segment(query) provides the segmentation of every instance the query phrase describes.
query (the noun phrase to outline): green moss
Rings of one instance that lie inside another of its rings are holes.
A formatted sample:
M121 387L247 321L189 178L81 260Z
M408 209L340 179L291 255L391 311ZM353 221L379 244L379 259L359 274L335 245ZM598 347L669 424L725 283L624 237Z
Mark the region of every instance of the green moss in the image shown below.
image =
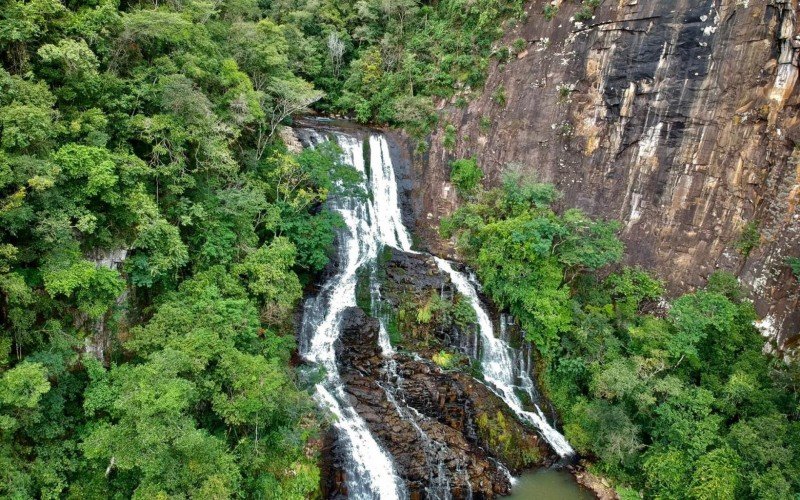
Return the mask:
M385 269L387 264L391 261L393 254L392 248L388 246L384 246L378 256L378 263L379 269Z
M477 380L484 380L484 375L482 369L482 365L479 359L475 359L471 361L467 370L467 374L476 379Z
M404 342L404 338L402 333L399 328L398 320L396 316L392 315L386 322L386 327L390 342L394 346L401 346Z
M365 313L370 314L372 313L372 306L370 286L371 286L371 274L368 267L362 267L357 272L356 295L356 303L358 307L362 309Z
M488 412L479 414L476 420L479 435L493 452L498 454L503 460L516 468L522 468L531 466L541 460L541 453L537 446L524 439L517 429L512 426L503 412L499 410L492 414Z

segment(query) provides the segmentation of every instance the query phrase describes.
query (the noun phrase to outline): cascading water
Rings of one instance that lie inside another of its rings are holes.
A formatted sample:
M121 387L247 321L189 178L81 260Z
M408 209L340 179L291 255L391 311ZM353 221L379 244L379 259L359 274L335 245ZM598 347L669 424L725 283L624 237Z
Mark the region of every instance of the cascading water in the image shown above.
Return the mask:
M352 404L337 367L335 345L341 333L343 316L347 309L356 306L356 291L360 269L369 271L372 315L381 317L375 305L381 303L381 293L376 274L378 253L384 244L412 254L410 236L403 224L398 199L397 184L387 142L383 136L373 134L368 138L369 167L365 160L365 143L358 137L337 131L332 133L342 150L344 161L366 176L364 186L370 195L365 198L345 197L329 200L330 208L341 214L345 227L338 232L335 272L325 280L317 295L305 300L300 339L300 353L304 359L322 369L325 378L316 385L315 401L335 416L334 426L343 455L346 487L350 497L361 499L391 499L409 497L405 483L396 470L391 456L382 448ZM478 317L476 338L467 339L466 347L474 357L479 356L487 385L522 419L533 424L559 455L567 456L573 453L566 439L548 424L537 406L536 413L526 411L516 393L515 388L525 391L535 400L535 387L528 374L525 353L512 350L504 337L496 338L488 315L477 294L477 283L452 268L449 262L436 258L439 269L449 275L456 289L469 300ZM430 498L447 499L455 481L471 492L466 463L458 463L450 474L442 460L447 446L427 436L421 425L426 417L407 404L400 388L403 380L398 374L386 326L381 319L378 342L385 359L385 380L379 382L389 402L403 419L412 425L424 449L429 474L426 495ZM311 129L302 131L312 146L327 139ZM498 461L497 467L508 472Z
M574 451L565 438L548 423L538 406L536 412L526 411L515 391L515 378L522 373L515 369L514 351L504 339L495 337L493 326L489 316L477 293L476 286L465 274L455 270L449 261L434 257L439 269L449 275L458 292L467 297L476 313L482 345L480 362L484 378L490 388L522 419L532 424L560 457L573 456ZM533 384L528 377L532 389Z
M346 226L337 236L337 272L323 284L318 295L306 301L301 332L301 354L305 360L324 369L326 378L316 385L315 400L336 417L335 427L338 432L338 438L346 451L347 488L351 498L368 499L393 499L407 496L406 486L396 472L392 460L371 434L366 424L352 406L346 393L337 368L334 345L341 332L342 313L348 308L356 306L357 273L359 269L374 262L381 245L390 245L403 250L410 250L411 240L402 223L397 197L396 182L385 138L373 135L369 138L371 174L369 180L369 189L374 195L372 200L345 198L331 201L331 208L340 213ZM362 142L357 138L336 132L335 137L344 153L344 160L361 173L366 173ZM320 139L312 133L312 143Z
M403 396L397 389L403 381L397 372L395 360L389 359L387 373L387 385L380 384L399 416L410 423L419 437L423 448L428 472L428 484L425 490L428 498L432 500L451 500L451 484L448 476L448 472L445 464L441 457L445 456L446 444L431 439L417 422L427 418L414 408L397 399ZM462 475L461 479L466 487L469 488L469 478ZM471 493L466 497L471 499Z
M529 400L541 417L546 418L538 403L541 399L537 388L531 376L531 365L532 347L530 342L525 341L519 349L512 349L511 354L515 379L518 380L517 388L526 394ZM507 344L509 343L508 330L508 326L513 325L513 317L504 313L500 315L500 338ZM550 407L551 414L555 419L552 407Z

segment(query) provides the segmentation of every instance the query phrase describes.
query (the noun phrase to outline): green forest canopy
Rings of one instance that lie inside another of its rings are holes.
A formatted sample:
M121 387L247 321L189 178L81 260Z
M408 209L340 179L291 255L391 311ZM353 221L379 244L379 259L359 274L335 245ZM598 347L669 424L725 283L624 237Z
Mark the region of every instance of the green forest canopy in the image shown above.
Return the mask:
M289 364L295 343L290 318L305 285L326 265L338 217L322 208L326 198L358 178L340 162L334 146L291 154L277 137L292 115L307 108L401 126L421 138L438 122L433 99L456 96L457 105L480 91L491 55L501 60L522 47L497 47L507 25L525 14L521 0L444 0L426 5L412 0L226 1L0 0L0 445L0 496L23 498L229 497L302 498L315 495L319 484L315 443L320 420ZM472 159L455 165L453 178L473 202L445 223L494 298L520 318L542 354L543 382L563 416L567 437L615 481L660 497L776 497L798 491L798 374L760 354L750 307L728 276L715 277L706 290L678 299L667 318L641 313L661 293L661 284L637 270L624 270L600 281L595 272L619 261L622 251L613 223L594 221L575 209L558 214L549 208L557 195L551 185L521 184L515 189L480 191L481 170Z
M298 387L289 359L295 345L290 316L306 282L325 266L339 218L321 207L327 197L357 180L355 172L340 164L334 146L291 155L276 138L279 124L324 95L295 73L286 28L269 18L270 9L253 2L173 2L165 5L109 1L0 0L0 435L0 497L155 497L181 495L202 498L237 496L305 498L318 490L319 473L310 439L316 436L318 420L307 393Z

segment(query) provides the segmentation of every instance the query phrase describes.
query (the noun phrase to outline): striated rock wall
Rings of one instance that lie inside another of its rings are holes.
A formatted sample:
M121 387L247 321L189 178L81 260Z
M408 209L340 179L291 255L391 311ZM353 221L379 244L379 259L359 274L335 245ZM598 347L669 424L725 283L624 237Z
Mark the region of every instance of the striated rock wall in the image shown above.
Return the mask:
M526 20L507 33L502 45L524 47L504 63L494 61L484 92L460 109L456 99L441 103L445 120L431 138L429 151L414 165L416 230L434 251L448 251L436 234L439 219L460 203L448 181L450 160L476 155L490 185L497 183L509 167L536 173L541 180L555 183L564 193L563 206L577 206L596 216L622 220L629 263L649 268L669 283L670 292L677 293L702 285L709 274L721 268L734 272L751 291L765 331L786 348L798 334L800 288L784 261L787 256L800 256L800 157L799 96L795 88L798 74L797 0L604 0L589 21L575 22L573 17L581 7L577 2L555 0L560 10L550 22L544 18L542 1L530 2ZM747 257L737 250L737 241L750 220L759 223L760 243ZM443 128L449 122L457 128L456 146L443 148Z

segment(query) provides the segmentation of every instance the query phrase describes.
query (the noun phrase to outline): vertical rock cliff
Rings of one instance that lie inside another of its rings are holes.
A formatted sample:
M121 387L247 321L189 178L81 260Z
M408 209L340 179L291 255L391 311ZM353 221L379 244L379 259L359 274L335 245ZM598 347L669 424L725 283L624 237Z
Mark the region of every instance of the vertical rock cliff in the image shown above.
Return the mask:
M563 206L577 206L596 216L622 220L629 264L642 265L666 280L672 293L693 289L717 269L733 271L750 290L759 314L763 316L762 329L785 347L792 345L800 324L799 288L784 259L800 255L800 168L800 134L797 91L799 39L796 23L797 0L604 0L589 19L576 22L579 2L530 2L527 16L497 46L514 47L507 61L494 61L483 94L459 108L457 99L441 103L445 121L434 135L424 160L415 165L421 202L415 205L418 230L435 247L444 245L434 235L440 217L452 211L459 201L449 183L449 161L476 155L490 184L499 182L503 172L513 168L536 173L541 180L555 183L564 193ZM737 247L744 230L757 224L759 244L746 255ZM455 147L443 147L443 130L448 122L458 130ZM551 21L542 13L546 4L559 9Z

